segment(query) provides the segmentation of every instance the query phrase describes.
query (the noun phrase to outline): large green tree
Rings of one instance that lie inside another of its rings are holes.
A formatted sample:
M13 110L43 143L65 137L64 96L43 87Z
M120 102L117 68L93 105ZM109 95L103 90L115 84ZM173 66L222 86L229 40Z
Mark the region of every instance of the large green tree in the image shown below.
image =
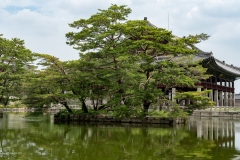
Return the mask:
M78 60L74 60L69 62L68 65L68 77L71 91L80 103L81 103L82 109L84 113L88 113L88 108L86 102L87 100L92 99L93 108L94 110L98 110L98 103L101 99L102 101L102 96L104 96L99 87L104 85L101 85L101 81L97 79L92 68L93 67L93 63L92 62L88 62L81 59ZM99 90L98 95L93 98L93 93L94 95L95 90Z
M29 73L27 77L28 80L25 85L24 89L27 96L24 100L23 103L34 106L41 107L44 105L50 106L51 103L58 104L62 104L69 111L67 112L73 113L69 106L69 102L73 100L78 103L81 101L82 109L86 114L88 111L86 104L86 99L91 97L91 92L94 88L94 84L96 84L95 78L91 76L91 65L85 61L79 60L65 61L61 61L57 58L53 56L45 54L35 54L35 56L41 69ZM93 85L92 81L95 82Z
M3 38L1 34L0 37L0 88L0 102L1 104L6 106L11 98L13 100L20 99L24 94L22 91L22 86L25 79L25 75L28 71L32 69L31 63L33 60L33 55L31 51L24 46L24 41L17 38L9 39Z
M164 93L156 87L158 84L165 85L165 92L169 88L176 86L194 87L194 84L200 80L208 77L203 74L207 71L203 69L198 62L194 61L190 64L186 59L182 61L180 57L187 57L191 55L197 54L199 52L194 45L208 38L208 35L202 34L194 36L190 35L182 38L174 36L170 31L160 28L155 27L150 23L146 20L136 20L134 21L129 21L125 24L126 31L125 33L131 40L130 50L141 58L139 71L145 75L145 78L138 83L142 86L135 90L138 94L137 98L142 101L144 112L147 112L151 104L153 104L160 100L164 97L166 93ZM189 70L195 70L198 74L193 75L189 75Z
M173 60L174 57L193 55L199 52L194 45L209 37L204 34L180 38L173 35L170 31L160 28L155 27L146 20L141 20L127 21L127 17L131 10L126 6L111 5L107 10L99 10L99 12L93 15L88 19L81 19L70 24L70 26L79 30L79 32L70 32L66 34L67 40L67 44L71 45L76 49L80 51L81 58L85 61L93 64L91 69L92 77L96 78L95 80L101 81L100 85L94 85L99 88L103 88L108 92L108 102L106 106L114 107L121 106L127 107L142 106L145 113L147 112L151 104L155 104L160 99L165 99L165 93L161 90L157 88L158 84L162 84L166 86L166 90L175 85L193 87L195 83L202 79L206 78L206 76L202 76L205 71L196 63L189 67L183 67L184 63L180 64ZM189 70L196 70L200 74L189 75ZM155 57L162 57L161 61L155 61Z
M127 101L127 97L131 96L129 92L129 87L135 85L134 81L136 80L138 76L137 71L139 64L136 63L139 57L133 55L129 50L129 44L130 40L126 38L124 26L127 16L131 11L130 9L124 6L113 5L106 10L98 10L101 11L93 15L88 19L81 19L70 24L71 27L80 29L80 32L72 32L65 34L68 40L68 44L73 46L81 52L80 55L84 62L85 61L91 63L91 67L88 71L91 73L91 77L95 78L95 82L93 82L91 92L91 96L96 97L99 92L104 93L109 102L104 106L106 108L126 105Z
M35 54L36 59L38 60L38 64L41 68L40 70L36 70L30 74L29 75L24 89L27 95L23 102L26 104L41 107L44 105L49 105L52 103L62 104L71 114L72 112L68 104L68 99L73 98L71 99L75 99L71 91L70 85L70 81L68 77L68 62L64 62L53 56L45 54Z

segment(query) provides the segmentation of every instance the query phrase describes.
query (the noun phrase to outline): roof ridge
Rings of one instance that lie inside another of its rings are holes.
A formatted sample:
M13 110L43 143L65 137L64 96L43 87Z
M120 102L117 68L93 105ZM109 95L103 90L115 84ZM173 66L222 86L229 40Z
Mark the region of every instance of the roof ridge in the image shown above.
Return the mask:
M230 65L226 63L224 62L226 61L221 61L214 57L215 60L220 63L231 68L235 69L240 71L240 67L237 67L231 64L232 65Z

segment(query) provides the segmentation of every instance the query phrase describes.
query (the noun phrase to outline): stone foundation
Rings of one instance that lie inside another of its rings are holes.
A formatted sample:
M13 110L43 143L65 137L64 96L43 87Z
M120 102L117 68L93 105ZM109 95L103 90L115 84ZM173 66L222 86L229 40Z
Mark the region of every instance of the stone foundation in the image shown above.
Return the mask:
M193 116L200 117L227 117L236 119L240 119L240 112L232 111L211 111L201 110L197 110L193 112Z

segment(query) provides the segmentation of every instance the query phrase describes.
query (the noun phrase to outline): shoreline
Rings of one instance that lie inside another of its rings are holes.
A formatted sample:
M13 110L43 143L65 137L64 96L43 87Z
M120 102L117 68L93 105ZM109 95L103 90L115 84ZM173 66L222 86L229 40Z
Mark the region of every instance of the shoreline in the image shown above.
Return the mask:
M136 117L124 118L117 118L112 116L102 115L79 115L69 114L71 115L63 116L59 116L54 115L54 121L57 122L85 122L104 123L122 123L149 124L166 124L170 125L179 124L186 124L187 120L187 118L170 118L164 117L166 118L156 117L146 117L140 118Z

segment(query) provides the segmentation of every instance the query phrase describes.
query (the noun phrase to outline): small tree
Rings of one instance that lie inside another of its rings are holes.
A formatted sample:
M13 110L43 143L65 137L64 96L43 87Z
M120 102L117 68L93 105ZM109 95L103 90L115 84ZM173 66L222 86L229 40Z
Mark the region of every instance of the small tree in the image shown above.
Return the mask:
M216 103L212 101L211 101L209 97L207 96L211 91L209 90L205 90L207 91L192 91L180 93L177 93L176 97L174 98L179 99L179 103L184 100L186 101L190 101L190 103L185 105L187 106L184 108L187 112L191 114L195 109L206 109L207 107L211 107Z

